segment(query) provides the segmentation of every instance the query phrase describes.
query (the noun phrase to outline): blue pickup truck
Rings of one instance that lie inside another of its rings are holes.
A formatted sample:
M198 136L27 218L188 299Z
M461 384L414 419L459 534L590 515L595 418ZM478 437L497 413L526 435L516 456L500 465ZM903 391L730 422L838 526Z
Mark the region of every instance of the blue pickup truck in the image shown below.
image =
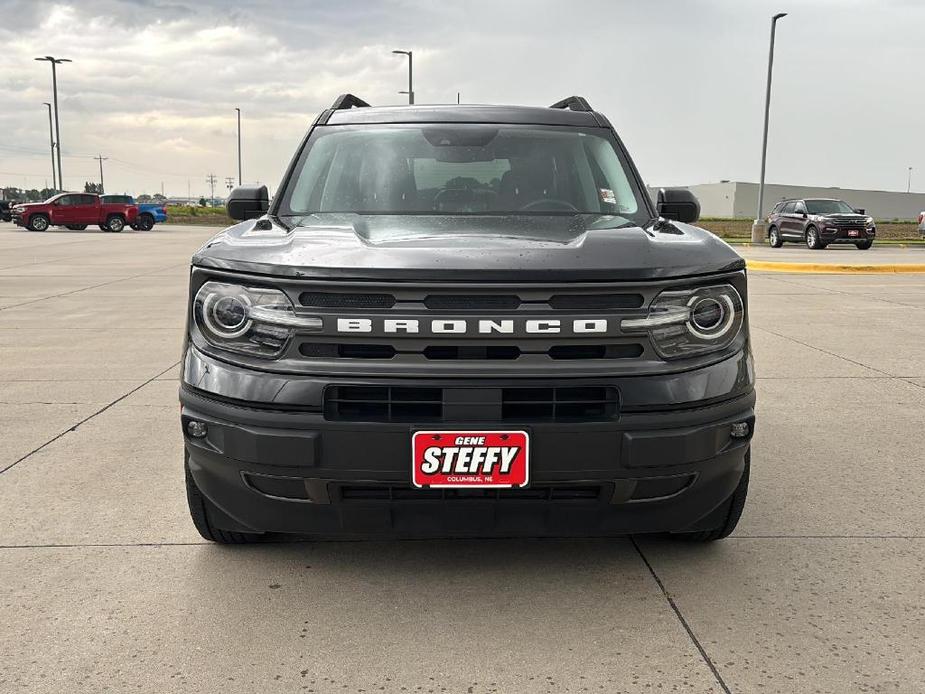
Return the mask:
M105 203L109 203L132 204L137 206L139 210L136 222L131 225L134 230L147 231L152 229L156 223L162 223L167 220L167 216L165 206L161 203L136 203L133 197L128 195L101 195L101 201Z

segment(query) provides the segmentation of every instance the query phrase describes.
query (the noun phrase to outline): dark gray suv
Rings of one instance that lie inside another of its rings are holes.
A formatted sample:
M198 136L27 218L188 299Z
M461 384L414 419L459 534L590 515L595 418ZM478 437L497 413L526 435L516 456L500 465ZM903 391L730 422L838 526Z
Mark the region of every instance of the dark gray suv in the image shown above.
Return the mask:
M776 204L767 220L768 227L767 234L769 245L774 248L779 248L786 242L804 242L811 250L821 250L833 243L854 245L861 250L867 250L872 246L876 235L876 226L873 218L865 214L865 210L853 208L843 200L813 198L784 200Z
M187 330L180 395L189 508L199 533L215 542L244 543L268 533L358 537L382 536L593 535L664 531L701 542L726 537L736 525L746 499L755 415L754 371L749 340L745 262L726 244L695 225L700 205L686 190L661 190L654 206L632 161L607 119L577 96L545 108L494 106L420 106L375 108L346 94L316 118L271 203L265 186L239 186L228 199L228 214L241 221L212 238L192 259Z

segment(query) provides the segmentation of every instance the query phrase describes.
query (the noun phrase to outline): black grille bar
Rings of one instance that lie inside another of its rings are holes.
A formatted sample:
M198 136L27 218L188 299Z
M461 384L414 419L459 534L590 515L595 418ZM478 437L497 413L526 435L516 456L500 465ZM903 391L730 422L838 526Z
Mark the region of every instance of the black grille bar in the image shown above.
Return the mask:
M324 403L325 418L332 421L362 421L396 423L423 423L451 421L482 421L488 418L493 421L530 423L534 422L607 421L618 417L620 396L615 388L602 386L524 387L500 388L455 388L396 386L331 386L325 390Z

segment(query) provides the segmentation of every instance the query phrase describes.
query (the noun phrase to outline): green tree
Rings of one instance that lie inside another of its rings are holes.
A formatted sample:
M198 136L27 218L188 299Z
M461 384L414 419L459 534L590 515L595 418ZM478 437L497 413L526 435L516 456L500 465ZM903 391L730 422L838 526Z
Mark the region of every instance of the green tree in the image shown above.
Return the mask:
M207 202L205 198L203 196L199 201L199 206L201 207L205 207L207 206Z
M89 193L102 194L103 190L102 185L91 182L85 182L84 187L84 192Z

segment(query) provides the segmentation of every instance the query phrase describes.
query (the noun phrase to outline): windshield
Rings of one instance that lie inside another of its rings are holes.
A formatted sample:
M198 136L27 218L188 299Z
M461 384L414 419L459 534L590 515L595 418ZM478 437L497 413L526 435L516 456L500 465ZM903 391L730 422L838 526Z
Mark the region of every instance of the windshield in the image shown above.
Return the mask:
M282 197L278 214L283 216L322 213L461 215L563 215L588 214L621 216L639 223L649 218L624 159L607 129L503 125L420 124L411 125L319 127L313 132Z
M856 214L856 210L845 202L840 200L808 200L805 201L808 213L817 215L838 214Z

